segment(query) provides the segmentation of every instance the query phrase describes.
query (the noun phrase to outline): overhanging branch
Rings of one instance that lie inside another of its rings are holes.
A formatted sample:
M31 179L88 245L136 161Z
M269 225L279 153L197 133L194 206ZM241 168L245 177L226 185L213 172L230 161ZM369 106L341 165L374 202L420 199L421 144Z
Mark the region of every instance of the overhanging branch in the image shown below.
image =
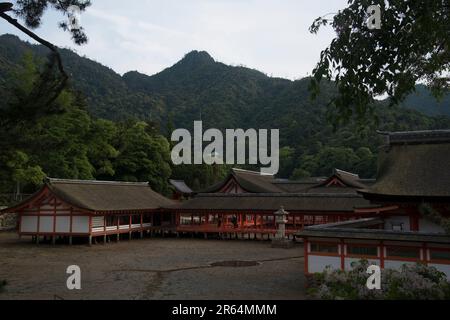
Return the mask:
M57 47L51 43L40 37L22 25L15 19L6 14L5 12L10 10L9 6L2 6L9 3L0 3L0 17L36 41L49 49L53 53L56 60L58 69L61 74L61 82L54 88L55 94L51 96L48 102L49 104L55 101L58 97L61 92L65 87L69 77L68 76L64 69L61 57Z

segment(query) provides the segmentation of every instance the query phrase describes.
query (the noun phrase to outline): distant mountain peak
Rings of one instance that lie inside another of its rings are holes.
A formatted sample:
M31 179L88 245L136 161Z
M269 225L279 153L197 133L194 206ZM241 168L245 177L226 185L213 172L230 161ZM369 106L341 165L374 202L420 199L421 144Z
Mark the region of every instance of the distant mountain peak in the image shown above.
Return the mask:
M210 56L208 52L204 51L200 51L194 50L185 55L182 60L179 61L179 64L198 65L208 64L212 64L216 61Z

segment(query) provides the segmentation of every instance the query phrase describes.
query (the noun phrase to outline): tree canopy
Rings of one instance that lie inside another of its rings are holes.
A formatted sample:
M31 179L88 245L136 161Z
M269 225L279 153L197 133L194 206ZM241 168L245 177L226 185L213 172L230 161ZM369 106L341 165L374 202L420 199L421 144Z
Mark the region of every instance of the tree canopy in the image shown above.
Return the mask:
M75 28L68 23L69 19L75 18L73 8L76 7L79 12L83 12L91 4L91 0L22 0L17 0L15 4L11 9L13 13L24 21L27 27L34 29L40 26L42 22L42 18L45 12L49 9L55 10L63 15L65 19L59 23L59 27L65 31L70 32L73 40L77 44L82 44L87 42L87 36L82 26L79 25Z
M11 193L20 185L21 191L32 192L42 183L44 176L72 179L90 179L136 181L148 182L155 190L165 194L169 193L168 180L171 174L169 142L148 123L136 120L116 123L106 120L92 118L87 111L84 99L70 88L63 90L54 103L55 112L41 112L27 118L28 108L34 109L32 102L28 100L40 76L39 65L31 54L26 54L19 68L11 72L9 93L6 104L1 107L0 128L0 193Z
M341 120L346 120L355 115L361 118L371 109L371 104L376 96L389 95L392 104L397 104L413 91L417 82L423 82L429 86L436 97L448 92L450 59L449 46L449 5L447 0L348 0L348 7L340 11L331 19L324 17L317 18L309 30L316 34L322 26L331 25L336 33L336 37L327 48L322 51L319 62L313 71L313 78L310 85L314 96L320 91L319 83L323 79L334 80L339 92L332 100L330 104ZM368 9L370 5L378 5L381 10L381 29L371 29L367 27Z

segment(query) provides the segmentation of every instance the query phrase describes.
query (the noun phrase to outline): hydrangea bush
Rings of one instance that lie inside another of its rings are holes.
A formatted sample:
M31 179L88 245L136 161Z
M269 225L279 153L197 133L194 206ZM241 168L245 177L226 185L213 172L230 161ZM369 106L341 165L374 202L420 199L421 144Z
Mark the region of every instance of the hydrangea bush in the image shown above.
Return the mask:
M308 292L311 298L333 300L369 300L373 299L382 300L437 300L450 299L450 283L447 279L445 274L432 267L428 267L422 264L410 265L405 264L399 270L393 269L385 269L381 271L381 290L369 290L366 285L368 277L370 276L367 272L369 265L368 261L363 260L352 264L352 270L348 271L336 270L327 267L323 273L314 274L310 280Z

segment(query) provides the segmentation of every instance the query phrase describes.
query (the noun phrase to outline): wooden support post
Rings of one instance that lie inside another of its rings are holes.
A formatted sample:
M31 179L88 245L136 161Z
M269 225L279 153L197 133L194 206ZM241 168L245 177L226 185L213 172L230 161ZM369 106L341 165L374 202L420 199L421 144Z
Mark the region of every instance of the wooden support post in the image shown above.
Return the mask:
M69 236L69 245L72 245L73 241L73 237L71 236Z
M121 241L120 240L120 233L117 233L117 242Z
M129 235L129 240L133 239L132 238L132 233L130 230Z
M103 243L104 242L105 245L107 241L107 236L105 233L103 241L104 239Z
M144 235L143 231L141 229L140 234L140 238L143 239Z
M56 243L56 236L52 236L52 245L55 245Z
M36 236L36 244L40 245L39 244L40 240L40 236L38 236L40 235Z
M92 237L90 234L89 239L89 246L92 246Z

